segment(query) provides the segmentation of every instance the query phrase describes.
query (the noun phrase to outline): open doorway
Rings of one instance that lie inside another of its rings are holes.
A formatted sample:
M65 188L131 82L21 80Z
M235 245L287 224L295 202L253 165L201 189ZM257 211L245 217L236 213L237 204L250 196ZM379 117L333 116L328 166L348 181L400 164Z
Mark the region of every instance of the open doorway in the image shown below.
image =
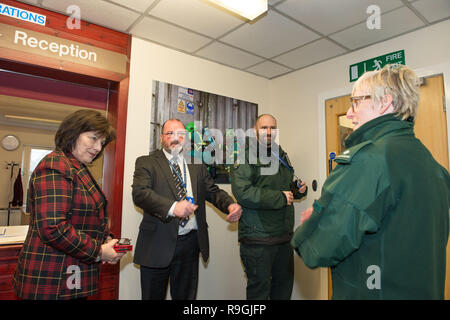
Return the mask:
M7 170L0 170L0 226L28 225L29 221L29 215L26 210L26 201L29 178L34 169L43 157L54 149L54 136L62 120L71 113L77 110L86 108L71 105L5 95L0 95L0 138L13 135L18 140L18 147L13 150L0 149L0 158ZM103 156L88 166L97 182L101 187L103 182ZM10 204L14 196L13 185L19 178L21 181L23 194L21 204ZM106 115L106 110L99 110L102 114Z
M0 161L4 164L5 170L0 170L0 226L27 225L29 221L29 215L26 210L26 198L29 178L34 168L45 155L54 149L54 137L59 125L66 116L80 109L86 109L91 105L106 116L108 108L108 89L102 89L51 79L3 70L0 74L0 84L2 91L0 95L0 138L7 137L13 137L16 142L16 148L8 148L3 145L0 149ZM99 185L103 186L103 156L88 167ZM22 186L19 193L14 186L19 179Z

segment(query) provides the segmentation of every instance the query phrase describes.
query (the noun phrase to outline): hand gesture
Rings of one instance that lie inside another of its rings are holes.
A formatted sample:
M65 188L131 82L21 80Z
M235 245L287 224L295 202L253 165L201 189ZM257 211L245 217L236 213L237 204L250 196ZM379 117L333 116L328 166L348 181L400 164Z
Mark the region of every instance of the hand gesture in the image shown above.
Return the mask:
M300 226L306 221L309 219L312 214L314 210L313 211L313 207L310 207L301 213Z
M176 203L174 210L174 215L179 218L185 218L191 216L198 207L198 205L193 204L186 200L181 200Z
M306 183L303 181L302 181L299 188L298 189L299 192L302 193L302 194L306 192Z
M285 196L287 201L287 206L292 205L293 201L294 201L294 197L292 192L290 191L282 191Z
M125 254L126 252L121 253L117 253L114 248L114 245L120 240L118 239L111 239L109 236L105 243L101 246L101 259L102 263L116 264Z
M227 209L228 209L229 214L227 216L226 220L229 222L235 222L239 220L242 214L242 209L240 205L236 203L232 203L234 204L230 204Z
M101 254L100 258L103 263L107 263L105 262L111 263L115 263L119 260L116 260L118 256L118 253L113 249L114 245L120 240L116 239L111 239L113 240L108 241L101 246Z

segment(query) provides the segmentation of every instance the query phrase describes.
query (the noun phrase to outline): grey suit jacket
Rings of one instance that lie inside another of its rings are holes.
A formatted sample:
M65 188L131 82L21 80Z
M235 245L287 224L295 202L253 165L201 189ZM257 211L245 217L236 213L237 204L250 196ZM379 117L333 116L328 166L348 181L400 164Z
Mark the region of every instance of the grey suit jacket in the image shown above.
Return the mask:
M177 201L176 196L175 184L172 177L172 173L167 159L161 149L141 157L136 160L132 190L133 202L145 212L139 228L139 232L135 250L134 263L149 267L167 267L171 262L175 249L179 225L179 219L168 217L168 212L174 201ZM187 164L191 180L193 195L198 208L195 212L197 221L199 245L203 260L207 262L209 255L209 241L206 218L205 202L206 200L228 215L227 207L235 201L224 191L215 185L204 164Z

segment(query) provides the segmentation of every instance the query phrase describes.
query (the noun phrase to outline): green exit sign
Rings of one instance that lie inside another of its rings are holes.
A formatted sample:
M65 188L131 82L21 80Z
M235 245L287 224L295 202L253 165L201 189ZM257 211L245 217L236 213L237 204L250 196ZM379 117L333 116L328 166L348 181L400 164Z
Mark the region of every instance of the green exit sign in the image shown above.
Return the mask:
M359 77L367 71L379 70L387 64L400 64L405 65L405 55L404 50L394 52L390 53L364 61L351 65L350 64L349 72L350 78L350 82L356 81Z

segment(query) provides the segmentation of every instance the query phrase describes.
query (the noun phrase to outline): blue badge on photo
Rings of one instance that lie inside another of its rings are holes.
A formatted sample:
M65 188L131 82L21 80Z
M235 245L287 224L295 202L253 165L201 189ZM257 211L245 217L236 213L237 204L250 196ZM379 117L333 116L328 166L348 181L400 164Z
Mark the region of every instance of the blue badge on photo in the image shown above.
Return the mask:
M195 204L194 198L192 197L188 197L190 196L186 197L186 200L191 203L194 204Z

